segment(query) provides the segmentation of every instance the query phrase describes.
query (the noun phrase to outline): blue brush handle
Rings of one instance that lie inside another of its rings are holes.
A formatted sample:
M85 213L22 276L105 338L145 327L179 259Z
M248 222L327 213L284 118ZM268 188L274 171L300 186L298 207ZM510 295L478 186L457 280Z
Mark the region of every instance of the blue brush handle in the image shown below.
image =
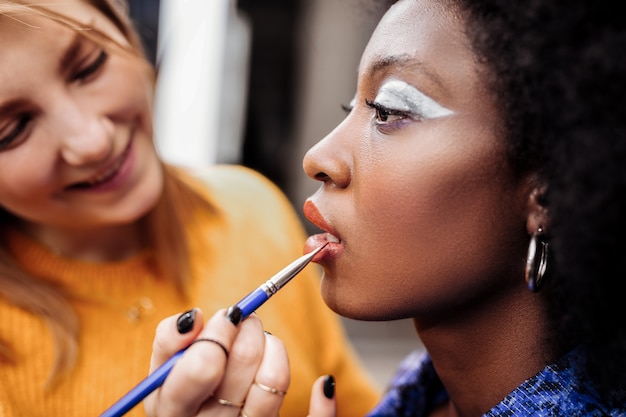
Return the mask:
M242 319L247 317L260 307L263 303L269 299L269 295L260 287L253 291L235 305L240 308L242 313Z
M124 415L140 402L148 395L162 385L165 379L174 365L183 354L186 348L176 353L171 357L156 370L137 385L123 397L119 400L103 413L99 417L119 417Z

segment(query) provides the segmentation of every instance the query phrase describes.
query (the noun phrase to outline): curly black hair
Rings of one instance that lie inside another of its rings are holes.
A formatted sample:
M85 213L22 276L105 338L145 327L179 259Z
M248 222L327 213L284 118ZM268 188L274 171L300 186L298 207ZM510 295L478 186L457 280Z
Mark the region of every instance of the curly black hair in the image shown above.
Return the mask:
M467 34L479 59L488 69L490 85L500 103L506 127L510 161L520 173L536 172L547 186L543 201L549 212L549 236L551 249L550 282L545 295L549 301L555 341L563 346L584 343L590 347L589 374L600 384L606 384L613 388L626 386L626 323L623 305L626 300L620 282L626 274L626 21L611 3L601 0L528 0L521 2L505 0L457 0L466 18Z

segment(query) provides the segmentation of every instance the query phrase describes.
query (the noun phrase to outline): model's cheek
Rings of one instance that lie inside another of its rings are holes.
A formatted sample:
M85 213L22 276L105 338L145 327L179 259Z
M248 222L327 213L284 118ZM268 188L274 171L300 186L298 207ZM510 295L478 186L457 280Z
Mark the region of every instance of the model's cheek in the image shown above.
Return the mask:
M485 178L470 179L477 176L467 164L451 159L445 163L441 161L428 165L414 162L395 172L388 170L388 176L373 177L358 195L357 204L361 206L359 214L362 218L362 225L368 228L368 233L363 234L364 246L371 248L378 247L378 252L393 255L397 260L397 266L404 270L435 270L443 254L453 256L458 249L459 235L465 231L472 235L477 221L488 208L482 201L484 197L481 190L485 185Z

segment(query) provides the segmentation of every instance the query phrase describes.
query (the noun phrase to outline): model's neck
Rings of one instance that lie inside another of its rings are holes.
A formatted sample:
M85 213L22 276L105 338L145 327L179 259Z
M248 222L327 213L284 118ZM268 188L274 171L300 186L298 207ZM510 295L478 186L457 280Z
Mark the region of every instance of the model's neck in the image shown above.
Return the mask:
M523 288L511 292L510 296L499 297L495 302L482 304L480 308L473 306L468 314L454 314L454 321L428 322L415 321L416 330L430 355L438 375L448 391L450 402L433 414L439 416L481 416L496 405L525 380L538 373L560 355L549 343L549 329L543 318L547 317L541 297Z

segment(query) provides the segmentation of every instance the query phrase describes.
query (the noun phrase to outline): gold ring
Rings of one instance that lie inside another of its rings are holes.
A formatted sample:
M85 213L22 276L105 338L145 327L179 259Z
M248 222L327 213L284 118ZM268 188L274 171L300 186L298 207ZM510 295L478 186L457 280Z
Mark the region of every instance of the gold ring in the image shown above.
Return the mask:
M244 404L242 403L235 403L228 400L223 399L219 398L216 398L217 402L222 405L229 407L241 409L242 408Z
M272 394L280 395L282 396L286 395L287 391L282 391L276 388L265 385L256 381L252 384L263 390Z
M229 353L227 349L222 343L217 340L210 338L199 338L194 340L191 344L194 344L198 342L210 342L220 347L224 353L226 357L226 359L228 359Z

